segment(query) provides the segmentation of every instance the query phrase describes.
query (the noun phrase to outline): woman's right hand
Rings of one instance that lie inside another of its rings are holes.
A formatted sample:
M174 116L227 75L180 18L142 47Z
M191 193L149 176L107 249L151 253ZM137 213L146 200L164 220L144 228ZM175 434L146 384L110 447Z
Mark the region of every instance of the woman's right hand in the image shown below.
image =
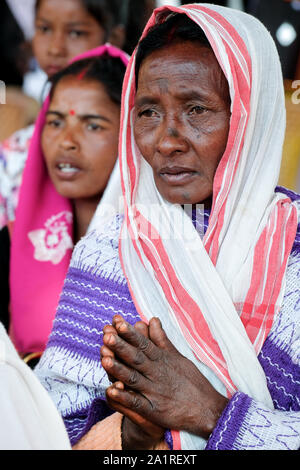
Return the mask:
M119 403L116 397L118 390L124 390L126 386L121 382L116 380L113 376L108 376L112 384L106 391L107 402L110 407L124 415L122 426L122 450L151 450L163 439L164 433L164 429L157 425L150 422L137 413ZM139 322L135 324L135 328L145 337L149 337L148 326L143 322ZM114 353L110 349L105 346L101 347L101 360L105 357L114 357ZM103 330L104 334L113 333L118 334L112 325L106 325Z

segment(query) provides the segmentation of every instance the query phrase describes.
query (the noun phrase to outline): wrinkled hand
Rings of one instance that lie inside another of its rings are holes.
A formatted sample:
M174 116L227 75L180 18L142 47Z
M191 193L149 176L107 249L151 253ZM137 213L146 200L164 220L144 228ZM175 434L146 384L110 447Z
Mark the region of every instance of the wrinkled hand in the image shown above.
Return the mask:
M124 415L122 427L122 450L140 450L153 449L157 443L163 439L165 429L150 422L136 412L119 403L118 398L118 390L125 390L125 385L121 382L116 380L112 375L108 374L110 381L114 383L106 390L106 395L108 406ZM143 322L139 322L134 325L136 330L146 337L148 337L148 326ZM104 345L101 349L101 360L105 358L110 358L114 359L114 354L109 348ZM111 325L107 325L103 329L104 334L118 334L115 328Z
M108 374L123 383L125 387L113 387L113 397L108 389L107 395L121 406L136 413L147 420L165 429L167 428L187 431L207 439L215 426L228 401L225 397L218 393L190 360L181 355L168 339L158 318L151 318L149 325L149 339L123 319L120 315L115 315L112 324L115 332L111 329L103 335L104 347L111 353L102 357L102 364Z

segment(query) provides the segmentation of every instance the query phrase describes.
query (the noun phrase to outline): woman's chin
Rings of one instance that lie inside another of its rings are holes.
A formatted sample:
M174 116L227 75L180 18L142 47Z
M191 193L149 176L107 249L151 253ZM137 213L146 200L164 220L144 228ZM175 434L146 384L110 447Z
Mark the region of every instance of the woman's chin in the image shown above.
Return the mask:
M80 197L80 196L77 191L71 188L63 188L59 186L56 186L55 188L58 194L63 197L67 199L76 199Z
M162 184L161 179L154 181L156 182L156 186L161 196L167 201L172 204L177 204L181 205L190 204L202 204L206 207L211 207L212 195L212 184L205 181L195 180L191 184L175 185Z
M176 204L183 205L187 204L189 205L193 205L197 204L205 206L205 208L210 208L212 203L212 194L208 193L204 193L203 195L199 194L192 194L188 191L163 191L159 191L162 197L167 201L172 204Z

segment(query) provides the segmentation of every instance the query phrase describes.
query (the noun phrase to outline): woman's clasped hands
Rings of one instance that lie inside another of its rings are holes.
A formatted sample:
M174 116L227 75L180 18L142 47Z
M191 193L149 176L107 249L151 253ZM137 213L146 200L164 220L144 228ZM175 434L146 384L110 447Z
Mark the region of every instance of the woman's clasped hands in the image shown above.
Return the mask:
M192 362L180 354L167 337L158 318L152 318L147 326L144 322L138 322L134 327L124 320L119 314L113 317L112 325L107 325L103 330L104 336L101 351L102 365L113 383L106 391L107 400L110 407L124 415L122 431L122 441L124 449L146 449L153 448L158 442L162 440L166 429L183 430L200 436L207 439L214 428L228 401L225 397L218 393Z

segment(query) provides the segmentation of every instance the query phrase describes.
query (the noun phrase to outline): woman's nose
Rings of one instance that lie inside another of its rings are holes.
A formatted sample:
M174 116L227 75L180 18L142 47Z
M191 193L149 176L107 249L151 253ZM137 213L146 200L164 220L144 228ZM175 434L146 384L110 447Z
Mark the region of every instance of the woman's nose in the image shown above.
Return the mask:
M65 38L62 32L54 32L49 43L48 47L48 51L49 55L51 55L55 57L58 56L64 56L65 54Z
M171 156L178 153L183 153L187 151L189 147L188 142L182 132L179 128L179 126L171 125L162 125L159 136L158 140L157 147L158 152L165 156Z
M76 132L66 129L61 137L60 144L61 148L66 151L75 150L79 149L79 144L78 139L76 136Z

